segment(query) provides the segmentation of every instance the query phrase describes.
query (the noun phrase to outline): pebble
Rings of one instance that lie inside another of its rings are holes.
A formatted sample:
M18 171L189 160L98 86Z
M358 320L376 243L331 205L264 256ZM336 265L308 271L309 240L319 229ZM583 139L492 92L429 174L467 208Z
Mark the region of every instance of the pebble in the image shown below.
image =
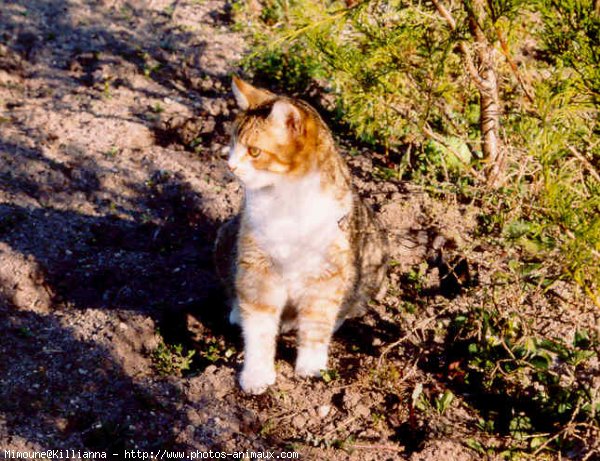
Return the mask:
M353 411L355 415L356 415L364 417L368 417L370 414L370 410L368 406L362 403L360 403L355 407Z
M318 407L317 412L320 418L322 419L326 418L329 414L331 410L331 406L329 405L322 405Z
M293 426L298 429L301 429L305 427L307 423L307 417L303 414L299 414L293 418L292 423Z
M353 409L358 403L361 397L361 395L357 393L353 393L346 390L343 397L343 408L349 411Z

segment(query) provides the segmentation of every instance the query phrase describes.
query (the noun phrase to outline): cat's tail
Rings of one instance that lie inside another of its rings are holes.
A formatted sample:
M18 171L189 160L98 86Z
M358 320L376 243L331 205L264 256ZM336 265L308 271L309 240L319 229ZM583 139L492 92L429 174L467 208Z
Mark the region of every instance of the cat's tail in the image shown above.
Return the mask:
M214 260L215 270L223 285L228 296L232 298L233 292L233 286L235 278L235 263L237 252L237 237L239 232L240 222L240 216L237 215L227 221L219 228L215 242L213 256Z

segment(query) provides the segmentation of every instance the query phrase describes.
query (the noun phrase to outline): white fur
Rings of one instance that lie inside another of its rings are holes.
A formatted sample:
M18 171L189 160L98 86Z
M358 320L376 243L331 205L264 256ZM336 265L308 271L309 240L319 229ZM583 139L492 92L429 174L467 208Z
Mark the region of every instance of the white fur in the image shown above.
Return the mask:
M245 355L243 368L240 377L240 385L244 391L253 394L259 394L264 392L271 385L275 383L276 375L274 364L275 348L275 342L279 327L279 316L270 314L258 313L256 312L242 320L242 326L245 346L244 351Z
M285 139L289 136L288 127L288 123L291 119L295 125L300 124L300 114L297 108L288 102L284 101L277 101L273 106L269 118L274 122L273 124L276 129L276 136L281 139Z
M288 294L292 299L298 298L305 287L303 280L307 275L314 275L323 271L326 263L326 257L330 246L342 233L338 223L350 210L350 196L342 203L322 190L320 174L315 172L295 180L287 179L267 189L246 190L246 212L251 231L261 248L265 249L275 262L279 273L286 283Z
M321 344L313 348L299 348L295 368L296 374L303 377L311 377L315 376L317 377L321 375L321 370L327 369L328 349L328 344Z
M240 88L239 88L236 83L234 79L232 82L232 90L237 103L239 108L243 110L246 110L249 106L249 102L245 95L241 92Z
M342 202L322 189L320 174L316 171L298 179L291 179L279 174L255 170L248 159L246 147L237 143L232 146L228 163L232 170L244 183L246 191L245 212L252 235L275 262L278 273L283 278L283 285L272 288L263 301L280 309L274 314L253 313L241 319L245 348L244 366L240 378L240 385L244 391L255 394L263 393L275 380L274 360L276 339L281 312L288 298L293 302L301 298L310 288L305 279L322 272L326 268L328 252L333 241L344 242L343 233L338 224L340 220L350 212L352 201L350 190ZM301 376L319 376L320 370L326 368L328 355L328 344L311 347L301 347L298 352L295 371ZM235 306L230 317L232 323L240 320L239 307Z

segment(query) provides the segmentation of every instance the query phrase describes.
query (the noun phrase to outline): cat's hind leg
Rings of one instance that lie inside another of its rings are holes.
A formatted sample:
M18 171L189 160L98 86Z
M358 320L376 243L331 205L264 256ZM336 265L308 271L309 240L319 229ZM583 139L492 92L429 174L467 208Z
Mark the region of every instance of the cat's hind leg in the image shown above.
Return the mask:
M335 328L339 310L344 298L345 288L345 281L341 275L315 281L308 292L301 298L298 304L298 349L295 368L296 374L303 377L320 376L322 370L327 368L329 344Z

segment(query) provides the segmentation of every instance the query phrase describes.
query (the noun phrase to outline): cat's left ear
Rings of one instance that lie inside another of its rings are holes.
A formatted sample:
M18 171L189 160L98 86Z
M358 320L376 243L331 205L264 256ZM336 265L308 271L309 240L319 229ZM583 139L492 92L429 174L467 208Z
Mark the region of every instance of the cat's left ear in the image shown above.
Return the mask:
M269 117L272 122L278 127L283 130L290 131L299 132L301 127L301 115L299 110L292 104L284 100L280 100L274 103Z
M238 106L243 110L258 106L264 102L274 97L274 95L268 91L261 89L255 87L236 76L232 77L232 90Z

